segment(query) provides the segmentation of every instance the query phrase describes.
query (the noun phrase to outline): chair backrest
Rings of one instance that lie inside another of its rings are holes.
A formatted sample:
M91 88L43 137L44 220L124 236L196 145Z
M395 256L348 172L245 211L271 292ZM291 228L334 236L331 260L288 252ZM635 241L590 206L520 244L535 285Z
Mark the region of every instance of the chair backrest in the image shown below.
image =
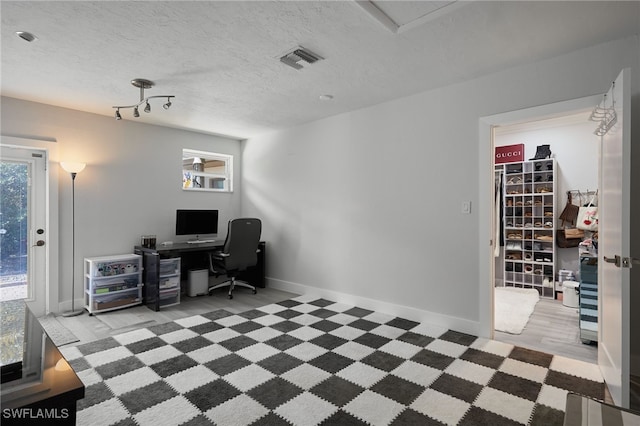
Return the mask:
M227 235L222 252L228 255L224 261L226 270L242 270L257 265L257 252L261 235L261 223L260 219L252 218L237 218L229 221Z

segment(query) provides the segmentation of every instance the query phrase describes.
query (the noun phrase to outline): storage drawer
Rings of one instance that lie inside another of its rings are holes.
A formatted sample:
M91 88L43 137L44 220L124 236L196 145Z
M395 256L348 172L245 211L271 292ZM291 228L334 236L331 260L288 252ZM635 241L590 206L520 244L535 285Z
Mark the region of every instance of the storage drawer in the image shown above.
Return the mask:
M172 258L168 259L160 259L160 268L159 272L160 276L172 275L176 275L180 273L180 258Z
M163 289L175 288L179 286L180 282L180 276L171 276L173 277L169 277L161 278L159 281L159 288L162 292Z

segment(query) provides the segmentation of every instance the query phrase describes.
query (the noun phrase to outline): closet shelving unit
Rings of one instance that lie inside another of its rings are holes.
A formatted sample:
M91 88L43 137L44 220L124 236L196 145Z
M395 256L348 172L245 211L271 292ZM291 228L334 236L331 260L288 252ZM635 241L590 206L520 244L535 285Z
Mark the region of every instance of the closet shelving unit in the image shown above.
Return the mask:
M555 201L556 183L556 164L554 159L544 159L531 161L503 164L503 229L505 241L504 252L504 276L503 285L508 287L529 288L536 289L543 298L555 298L554 282L556 266L556 205Z

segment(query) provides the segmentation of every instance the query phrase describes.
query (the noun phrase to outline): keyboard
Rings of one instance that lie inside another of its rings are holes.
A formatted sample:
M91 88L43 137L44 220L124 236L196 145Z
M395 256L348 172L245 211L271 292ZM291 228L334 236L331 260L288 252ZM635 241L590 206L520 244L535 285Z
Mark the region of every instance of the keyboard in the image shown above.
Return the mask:
M216 241L217 240L211 239L207 240L191 240L186 242L189 244L193 244L208 243L212 243Z

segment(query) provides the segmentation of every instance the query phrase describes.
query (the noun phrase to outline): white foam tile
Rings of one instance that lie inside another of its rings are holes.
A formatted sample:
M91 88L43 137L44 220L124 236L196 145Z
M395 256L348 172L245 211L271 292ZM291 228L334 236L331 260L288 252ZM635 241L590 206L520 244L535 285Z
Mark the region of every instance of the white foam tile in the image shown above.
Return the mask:
M455 425L459 423L471 405L458 399L431 389L427 389L409 406L414 410L419 412L448 425Z
M270 327L262 327L262 328L254 330L245 334L245 336L257 341L262 342L266 341L284 334L283 332L277 330Z
M363 319L377 323L382 324L386 323L396 318L395 316L379 312L373 312L363 317Z
M109 349L92 354L86 356L85 359L91 366L96 367L102 365L125 358L134 355L130 350L123 346L119 346L114 348Z
M245 392L275 377L275 375L267 370L255 364L251 364L239 370L233 372L223 377L223 379L231 384L241 391Z
M92 368L89 368L76 373L78 377L86 387L93 385L102 381L102 377Z
M120 402L117 398L113 398L99 403L77 412L76 424L81 425L110 425L115 424L129 417L129 413Z
M199 334L191 330L187 329L182 329L157 336L161 339L168 343L172 344L177 342L187 340L199 336Z
M599 368L597 364L594 364L561 356L554 356L549 367L549 369L561 372L586 379L598 382L603 383L604 381Z
M156 426L161 423L164 426L175 426L180 425L194 418L199 414L199 410L180 394L174 397L157 404L150 408L142 411L133 416L136 422L141 426Z
M174 374L165 378L165 381L179 393L185 393L212 381L216 380L219 376L209 369L202 365L198 365Z
M158 374L149 367L146 366L114 377L103 381L112 391L116 396L148 385L162 379Z
M322 320L321 318L311 315L306 314L302 314L302 315L297 316L290 319L290 321L303 325L309 325L313 324Z
M236 331L229 328L224 328L216 330L203 334L201 336L215 343L222 342L227 340L242 335Z
M408 359L412 357L417 353L422 350L422 348L412 344L405 342L397 340L391 340L379 348L379 350L388 353L395 355L401 358Z
M269 345L262 343L258 343L253 345L246 347L240 350L236 351L236 354L252 362L257 362L279 353L280 351Z
M300 344L288 349L284 352L301 360L306 362L319 356L329 351L328 350L317 345L308 342L304 342Z
M360 336L361 336L367 333L368 331L348 326L343 326L330 331L329 334L349 340L353 340Z
M413 361L406 361L391 372L394 375L421 386L428 387L442 374L442 371Z
M460 359L455 359L444 371L449 374L481 385L487 385L495 373L495 370L487 367Z
M509 358L507 357L499 368L499 371L515 376L527 379L536 382L543 383L546 377L548 370L543 367Z
M226 317L218 319L215 322L225 327L229 327L243 323L248 321L248 319L242 316L238 315L231 315Z
M262 325L265 326L269 326L285 321L285 318L276 315L268 314L270 315L266 315L253 319L252 320L252 321Z
M326 309L331 310L337 312L344 312L355 307L352 305L347 304L343 303L337 302L332 304L325 307Z
M320 336L324 334L324 332L315 328L307 326L304 326L291 331L288 334L293 337L297 338L304 341L308 341Z
M437 339L432 342L428 344L425 348L429 350L456 358L460 357L469 347L455 343L438 339Z
M194 316L193 316L182 319L175 320L174 322L182 326L187 328L195 326L206 323L211 322L211 320L207 318L200 315L196 315Z
M241 394L205 412L205 416L217 425L240 426L248 425L254 422L260 418L268 414L269 410L253 399L245 394Z
M486 410L503 416L523 424L527 424L535 406L534 402L489 387L485 387L478 396L474 402L474 406L482 408Z
M333 352L351 359L354 360L360 360L375 351L375 349L368 346L364 345L351 341L349 341L338 347L333 350Z
M305 391L288 402L277 407L274 412L292 424L299 426L306 426L317 425L337 411L338 407L322 399L317 396Z
M271 305L267 305L257 308L256 309L256 310L269 314L274 314L288 309L290 309L286 307L278 304L269 304Z
M218 344L211 344L213 345L206 346L190 352L185 355L187 355L200 364L204 364L227 355L231 353L228 349Z
M552 386L551 385L543 384L536 401L539 404L545 405L550 407L564 412L566 408L566 399L569 392L568 390L563 389Z
M431 337L437 338L449 330L445 327L427 323L421 323L415 327L409 330L409 331Z
M360 318L347 314L343 313L339 313L331 317L330 318L331 321L342 325L346 325L351 323L359 319Z
M506 357L513 351L514 345L494 340L490 340L485 338L477 338L470 347L481 351L493 354L504 357Z
M114 336L113 338L117 341L122 345L125 345L156 337L156 334L152 332L149 329L145 328L143 329L135 330Z
M152 365L178 356L182 354L181 352L172 346L166 345L141 353L137 354L138 359L147 365Z
M298 305L288 308L290 309L299 312L304 313L308 313L317 310L318 308L317 306L306 304L308 303L305 303Z
M395 339L402 335L406 333L406 330L399 328L386 325L380 325L369 332L374 334L393 339Z
M400 404L393 400L371 391L372 390L366 390L343 407L343 409L347 412L364 421L370 424L388 424L404 410L404 405Z
M344 379L361 386L367 388L372 386L386 376L386 372L371 366L358 362L356 362L339 371L336 375Z
M331 374L317 367L305 363L281 375L280 377L306 390L310 389L314 386L330 377Z

